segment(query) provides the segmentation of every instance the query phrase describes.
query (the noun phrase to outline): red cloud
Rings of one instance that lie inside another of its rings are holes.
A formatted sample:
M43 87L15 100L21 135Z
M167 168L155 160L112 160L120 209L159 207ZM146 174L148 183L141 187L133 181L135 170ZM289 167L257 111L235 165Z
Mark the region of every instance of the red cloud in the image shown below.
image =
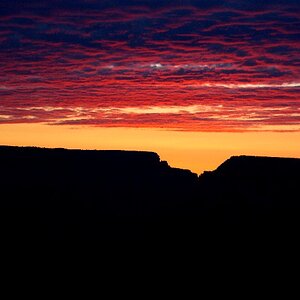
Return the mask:
M180 130L223 131L276 129L282 126L298 131L300 104L299 96L300 68L299 51L300 47L299 34L300 14L288 3L260 9L251 6L247 11L237 3L230 8L217 3L201 8L192 1L190 6L174 5L164 5L154 8L151 4L117 7L103 6L101 10L95 3L80 11L75 3L69 9L49 4L48 14L40 14L43 5L36 2L31 11L26 4L16 12L8 5L2 19L6 22L0 29L0 100L0 123L39 122L54 124L86 124L98 126L162 127ZM149 108L188 107L194 105L220 108L213 111L203 111L168 113L124 113L120 109L136 107Z

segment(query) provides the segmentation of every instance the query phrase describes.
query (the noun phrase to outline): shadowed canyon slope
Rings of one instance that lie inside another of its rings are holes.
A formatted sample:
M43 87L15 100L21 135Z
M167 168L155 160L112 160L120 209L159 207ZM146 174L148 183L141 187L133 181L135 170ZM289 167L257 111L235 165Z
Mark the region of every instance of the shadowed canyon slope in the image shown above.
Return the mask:
M28 147L15 147L1 146L0 151L1 173L0 177L2 217L4 221L5 238L24 241L41 240L159 240L191 240L201 242L205 237L217 236L223 238L229 235L243 234L245 236L264 234L276 236L294 232L299 229L299 190L297 186L300 178L300 159L239 156L228 159L214 171L205 173L199 176L187 170L172 168L154 152L47 149Z

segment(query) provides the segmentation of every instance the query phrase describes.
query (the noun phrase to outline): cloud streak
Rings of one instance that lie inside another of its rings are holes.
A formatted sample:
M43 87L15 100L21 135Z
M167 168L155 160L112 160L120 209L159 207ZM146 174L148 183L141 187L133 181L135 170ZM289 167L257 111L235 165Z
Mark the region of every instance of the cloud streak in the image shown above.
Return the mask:
M275 129L298 130L300 102L299 98L300 84L300 6L298 1L235 1L102 1L56 0L49 3L38 1L25 1L16 6L15 2L4 0L0 5L0 72L0 123L36 123L102 126L148 127L167 128L176 130L215 131L267 130Z

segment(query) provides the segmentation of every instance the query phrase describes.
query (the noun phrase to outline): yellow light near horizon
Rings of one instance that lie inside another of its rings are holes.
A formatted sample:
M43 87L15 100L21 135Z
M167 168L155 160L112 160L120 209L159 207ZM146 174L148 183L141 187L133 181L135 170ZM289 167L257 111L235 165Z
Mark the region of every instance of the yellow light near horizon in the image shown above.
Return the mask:
M192 132L174 131L159 129L123 128L108 128L81 126L76 127L64 126L55 126L36 124L14 124L12 125L0 125L0 144L5 145L28 146L75 148L80 149L115 149L134 150L153 151L158 153L162 160L167 160L171 166L188 169L199 174L206 170L210 170L214 169L225 160L232 155L256 155L290 157L300 157L300 132L248 132L238 133L216 132Z

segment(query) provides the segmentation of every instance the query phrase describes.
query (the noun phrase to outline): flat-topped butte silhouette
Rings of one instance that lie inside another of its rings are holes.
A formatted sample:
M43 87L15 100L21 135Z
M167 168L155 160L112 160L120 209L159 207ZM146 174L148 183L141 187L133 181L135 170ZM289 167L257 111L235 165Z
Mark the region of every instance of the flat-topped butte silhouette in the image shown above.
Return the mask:
M219 166L215 171L205 172L199 176L189 171L171 167L154 152L125 151L74 150L0 146L0 179L2 215L5 226L5 238L24 241L49 240L147 240L158 241L171 239L200 241L209 236L216 235L223 238L230 233L236 235L252 235L267 231L270 236L295 232L299 229L299 199L300 159L244 156L232 157Z

